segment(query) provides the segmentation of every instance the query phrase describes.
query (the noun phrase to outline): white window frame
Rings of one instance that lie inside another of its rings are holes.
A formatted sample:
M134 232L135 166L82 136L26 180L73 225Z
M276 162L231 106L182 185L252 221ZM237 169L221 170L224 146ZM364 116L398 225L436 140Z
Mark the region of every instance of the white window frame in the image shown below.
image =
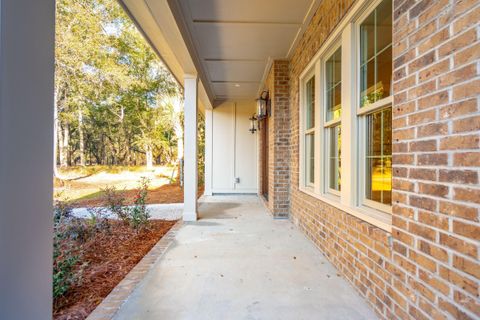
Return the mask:
M302 154L300 164L300 185L304 188L308 189L311 191L315 191L315 186L318 180L317 173L318 145L318 127L319 127L317 119L314 119L314 127L306 130L306 85L314 76L315 78L314 82L315 86L314 90L315 94L314 105L314 117L317 118L318 106L318 98L317 93L318 79L315 68L311 68L302 79L300 86L301 93L300 97L300 153ZM307 182L307 178L310 173L306 166L306 147L305 142L307 134L313 134L315 148L314 149L314 183Z
M322 167L322 182L323 184L322 189L323 193L333 195L338 202L340 199L341 191L330 188L329 178L330 179L329 173L330 169L330 150L331 144L330 129L335 126L341 125L341 118L335 119L328 121L327 118L328 111L326 107L326 101L327 97L325 96L326 78L326 61L342 46L341 39L336 39L333 45L327 50L321 59L321 88L320 101L322 102L321 107L321 120L323 143L322 154L321 158L323 163Z
M365 193L364 178L366 166L359 162L364 161L365 150L362 139L365 128L366 114L381 109L393 101L391 96L364 107L360 108L360 96L359 51L359 27L361 23L379 4L383 0L358 0L330 35L299 77L300 92L299 103L300 133L299 176L299 190L326 203L389 232L392 224L391 207L364 198ZM324 76L324 62L340 45L342 49L342 111L340 120L326 122L326 117L323 88ZM305 184L305 148L304 144L305 136L305 113L304 109L305 83L315 73L315 182L313 186ZM325 172L326 168L328 137L325 133L326 128L340 121L342 130L341 159L341 190L338 194L331 192Z
M392 206L371 200L366 197L366 155L367 145L366 141L367 127L367 116L373 113L381 110L389 106L391 108L393 101L393 94L387 97L379 100L367 106L361 107L360 102L361 93L360 91L361 75L359 71L361 63L360 58L360 27L362 23L375 9L383 0L376 0L354 21L355 38L358 45L356 48L355 67L356 72L355 99L356 111L358 126L359 157L358 161L359 165L358 176L359 174L358 193L358 204L364 206L390 214L392 213Z

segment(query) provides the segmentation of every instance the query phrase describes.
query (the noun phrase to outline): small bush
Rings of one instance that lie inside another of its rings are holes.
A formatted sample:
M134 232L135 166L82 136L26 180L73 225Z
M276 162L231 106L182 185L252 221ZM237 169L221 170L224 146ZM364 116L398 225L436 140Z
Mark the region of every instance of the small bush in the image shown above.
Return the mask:
M72 209L68 206L67 202L60 201L56 201L54 205L54 228L53 251L53 295L55 299L65 294L71 286L75 284L78 279L74 272L74 268L79 259L78 255L73 254L73 245L71 241L71 235L69 232L72 221L76 221L77 219L71 216Z
M88 209L90 216L90 217L86 219L86 223L89 228L91 234L94 234L95 232L104 231L109 231L110 229L110 224L108 218L106 217L105 210L104 208L90 208Z
M72 215L72 208L68 205L68 201L67 199L65 200L55 200L54 205L54 224L60 223L62 221L71 217Z
M147 225L150 215L146 206L146 199L148 195L148 189L150 180L143 176L139 182L139 186L133 200L134 204L128 207L125 203L125 199L122 192L113 187L108 186L102 190L104 194L104 198L107 208L122 221L136 229L143 226Z
M70 250L65 250L65 248L60 248L61 246L60 241L54 241L54 254L53 277L53 295L55 299L63 295L68 291L70 287L76 283L77 279L74 272L74 267L78 261L78 256L72 254Z
M123 192L118 191L116 187L112 186L107 186L102 190L104 194L104 200L108 209L120 219L125 222L129 222L128 215L128 210L126 210L125 199L123 196Z
M146 199L148 195L148 188L150 181L147 177L142 177L139 184L139 188L135 196L134 201L134 205L129 209L130 213L130 224L136 229L147 224L150 217L150 215L146 206Z

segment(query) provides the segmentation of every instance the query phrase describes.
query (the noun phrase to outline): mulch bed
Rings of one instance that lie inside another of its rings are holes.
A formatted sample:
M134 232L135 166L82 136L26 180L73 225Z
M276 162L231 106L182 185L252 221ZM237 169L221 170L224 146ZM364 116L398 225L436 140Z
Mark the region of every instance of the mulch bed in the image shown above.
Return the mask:
M110 231L100 231L79 246L78 250L82 252L81 259L76 265L80 271L81 265L87 264L83 269L80 283L70 289L65 296L54 300L53 313L53 320L67 320L85 319L96 307L143 257L168 231L177 221L151 220L147 227L137 231L119 221L110 220Z
M179 184L167 184L157 188L149 190L146 202L148 204L180 203L183 203L183 190ZM103 206L105 205L105 201L101 195L97 197L88 199L73 201L69 204L73 207L92 207ZM125 204L130 205L134 196L137 192L137 190L118 190L123 196L127 201ZM203 194L203 186L200 186L198 192L199 196Z

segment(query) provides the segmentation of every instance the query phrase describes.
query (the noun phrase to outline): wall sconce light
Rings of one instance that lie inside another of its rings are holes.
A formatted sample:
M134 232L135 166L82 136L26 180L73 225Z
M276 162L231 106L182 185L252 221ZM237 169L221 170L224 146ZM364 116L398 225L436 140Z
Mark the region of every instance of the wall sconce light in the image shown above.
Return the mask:
M256 99L257 103L257 108L258 120L262 120L266 118L266 117L270 115L270 105L269 92L267 91L263 91L258 99Z
M258 120L256 116L255 115L254 113L249 119L250 121L250 127L249 131L253 134L257 131L256 124L257 120Z

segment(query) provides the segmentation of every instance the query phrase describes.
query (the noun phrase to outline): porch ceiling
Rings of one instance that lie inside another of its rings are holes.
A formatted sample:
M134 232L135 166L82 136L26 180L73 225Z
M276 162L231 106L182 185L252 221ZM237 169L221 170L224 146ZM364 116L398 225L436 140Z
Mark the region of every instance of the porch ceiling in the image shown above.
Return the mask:
M210 108L225 100L234 99L255 99L263 88L263 84L271 63L275 59L289 58L314 13L322 0L118 0L173 74L181 83L185 74L197 74L200 78L199 94L200 106Z
M229 99L254 99L263 88L262 84L267 72L271 61L275 59L288 58L318 5L319 0L168 0L169 5L176 20L185 42L204 83L210 92L214 102ZM156 0L146 0L149 4Z

